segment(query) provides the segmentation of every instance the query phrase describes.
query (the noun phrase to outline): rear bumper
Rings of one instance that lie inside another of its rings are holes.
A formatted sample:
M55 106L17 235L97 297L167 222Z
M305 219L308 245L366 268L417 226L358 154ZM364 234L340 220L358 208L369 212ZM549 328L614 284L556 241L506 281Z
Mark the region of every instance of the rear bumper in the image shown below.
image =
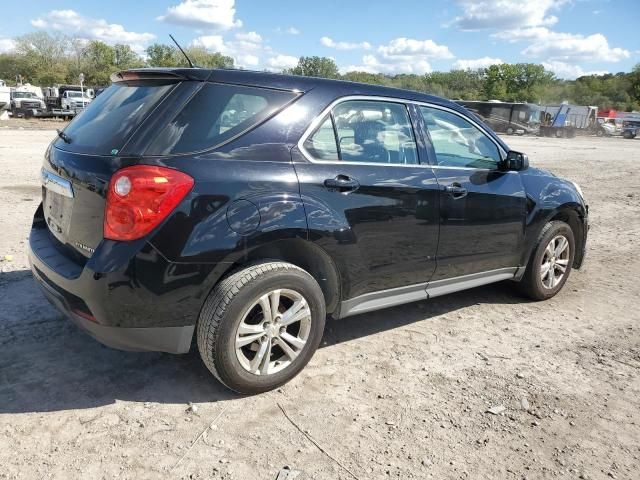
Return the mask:
M43 279L38 270L34 268L32 263L32 271L37 283L48 300L53 305L81 329L103 344L112 348L129 351L152 351L172 353L177 354L189 352L195 326L169 327L126 328L101 325L82 316L70 306L62 294L53 288L47 281Z
M104 344L114 348L137 351L158 351L172 353L185 353L189 351L198 314L209 290L206 286L211 268L199 265L182 265L169 262L146 242L112 243L103 242L84 264L61 252L59 246L37 214L29 238L28 255L33 276L49 301L81 328Z

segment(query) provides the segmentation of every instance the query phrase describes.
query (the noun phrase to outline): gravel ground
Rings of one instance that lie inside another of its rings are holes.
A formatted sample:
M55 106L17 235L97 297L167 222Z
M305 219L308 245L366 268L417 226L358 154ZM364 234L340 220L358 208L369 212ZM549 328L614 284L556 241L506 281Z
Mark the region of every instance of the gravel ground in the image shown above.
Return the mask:
M586 267L573 274L562 293L545 303L530 303L515 295L508 282L329 323L322 347L302 374L280 390L253 397L238 397L223 389L206 371L195 352L181 356L119 352L102 346L65 321L39 294L28 270L25 251L30 221L40 197L38 176L43 152L54 131L0 128L0 257L9 256L0 267L0 478L175 478L274 479L285 464L304 473L297 479L522 479L526 478L637 479L640 466L640 326L639 321L640 140L581 138L573 139L507 138L512 148L528 152L532 163L580 183L591 206L591 230ZM486 410L501 406L505 410L496 416Z

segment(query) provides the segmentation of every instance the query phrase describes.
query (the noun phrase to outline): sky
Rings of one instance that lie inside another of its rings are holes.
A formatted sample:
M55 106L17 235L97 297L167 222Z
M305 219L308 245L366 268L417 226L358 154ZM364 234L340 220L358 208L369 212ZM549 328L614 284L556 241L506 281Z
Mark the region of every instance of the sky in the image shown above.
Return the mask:
M294 66L300 56L319 55L333 58L342 72L353 70L390 74L411 73L419 74L462 68L477 68L496 63L539 62L559 77L571 79L584 74L628 71L640 61L640 2L636 0L327 0L320 1L262 0L85 0L81 2L64 0L34 0L23 2L5 0L0 11L0 53L13 49L13 38L34 31L60 32L87 39L98 39L110 44L127 43L140 53L153 42L170 43L168 34L172 33L182 44L200 46L232 56L237 66L250 69L279 71Z

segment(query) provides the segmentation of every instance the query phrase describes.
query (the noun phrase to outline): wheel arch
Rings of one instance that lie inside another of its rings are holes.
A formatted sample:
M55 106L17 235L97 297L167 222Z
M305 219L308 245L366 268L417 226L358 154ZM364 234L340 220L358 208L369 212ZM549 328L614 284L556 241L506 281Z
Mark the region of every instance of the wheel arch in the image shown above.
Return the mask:
M259 246L245 253L242 257L231 264L221 277L220 281L232 272L261 260L275 260L287 262L297 266L308 272L318 283L324 295L327 313L332 313L336 311L339 305L341 296L341 283L339 269L328 254L318 246L308 241L297 238L279 240Z
M573 202L569 202L560 205L544 214L540 220L536 222L537 227L527 250L526 257L522 260L527 264L537 245L538 239L545 225L553 221L561 221L569 225L574 235L575 245L576 251L574 257L573 267L577 269L581 266L584 257L585 237L585 223L584 218L586 213L580 204Z
M581 266L584 255L584 233L585 226L583 216L578 208L572 205L563 205L555 211L545 223L553 221L561 221L569 225L574 235L575 245L576 250L574 257L573 267L578 268Z

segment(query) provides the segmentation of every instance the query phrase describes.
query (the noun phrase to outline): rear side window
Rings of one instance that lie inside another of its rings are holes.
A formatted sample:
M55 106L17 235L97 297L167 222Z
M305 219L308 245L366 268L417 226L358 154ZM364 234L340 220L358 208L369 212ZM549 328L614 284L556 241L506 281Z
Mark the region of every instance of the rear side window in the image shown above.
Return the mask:
M241 134L270 117L294 98L296 94L291 92L233 85L207 83L198 92L172 120L160 131L155 140L146 151L146 155L165 155L195 152L215 147Z
M114 84L105 90L89 104L85 111L78 115L66 128L65 133L71 138L71 143L66 143L58 138L56 142L56 148L78 153L98 155L108 155L117 154L130 136L154 107L170 92L174 85L157 85L131 86L124 84Z
M313 158L324 160L336 161L339 159L335 134L331 117L328 115L315 132L305 141L304 146L306 150L310 153Z

